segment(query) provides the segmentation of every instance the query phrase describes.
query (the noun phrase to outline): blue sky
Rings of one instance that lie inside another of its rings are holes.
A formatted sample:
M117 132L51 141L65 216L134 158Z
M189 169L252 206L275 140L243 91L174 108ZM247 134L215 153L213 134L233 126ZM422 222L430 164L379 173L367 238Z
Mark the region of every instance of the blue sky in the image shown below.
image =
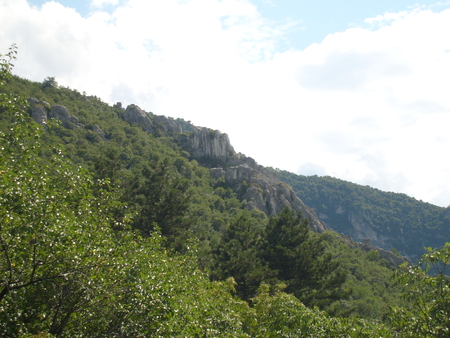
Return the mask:
M110 103L136 104L154 114L185 118L197 125L218 129L228 134L235 150L252 157L261 164L307 175L328 175L387 191L401 192L422 200L442 206L450 205L450 162L447 158L450 148L450 94L450 1L368 1L206 0L136 0L46 1L0 0L0 52L6 51L12 43L18 44L19 52L14 71L20 76L37 81L53 75L61 85L97 96Z
M350 27L365 26L364 19L378 16L390 12L399 12L419 7L437 10L450 7L450 1L425 0L421 1L403 0L343 0L339 1L329 0L250 0L249 2L256 6L263 17L280 23L291 21L296 24L288 31L283 41L279 45L280 50L293 48L298 49L303 49L314 43L319 43L330 33L343 31ZM95 9L100 6L93 6L91 1L69 0L59 0L58 2L67 7L74 8L83 16L87 16ZM110 12L116 7L110 3L124 3L123 0L104 2L102 10ZM49 0L28 0L29 5L40 6Z
M328 34L345 30L348 28L358 26L364 26L364 19L383 14L387 12L397 12L410 9L417 6L417 2L408 0L396 0L392 1L380 0L375 1L371 0L347 0L343 1L317 0L313 1L303 0L298 1L286 0L274 0L272 1L256 0L252 1L259 9L263 16L277 20L283 20L290 18L299 22L299 27L289 35L290 47L303 49L313 43L320 43ZM420 4L425 5L432 5L436 3L435 1L421 1Z

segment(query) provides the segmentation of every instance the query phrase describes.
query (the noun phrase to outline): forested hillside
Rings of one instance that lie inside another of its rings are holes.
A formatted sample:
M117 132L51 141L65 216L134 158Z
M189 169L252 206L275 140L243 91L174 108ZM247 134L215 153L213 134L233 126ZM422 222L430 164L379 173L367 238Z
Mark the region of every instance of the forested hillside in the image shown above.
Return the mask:
M309 206L314 209L319 218L336 231L343 234L348 235L357 241L362 241L366 238L370 239L372 243L387 250L394 250L416 262L425 253L425 247L441 247L449 240L450 232L450 208L444 208L420 201L403 194L382 191L367 186L363 186L330 177L306 176L298 175L280 170L275 171L283 181L292 186L298 196Z
M120 105L111 106L98 99L58 85L55 78L46 78L41 84L11 75L15 53L14 46L7 55L1 55L0 90L0 306L0 337L11 337L378 337L444 336L449 329L449 300L448 279L442 269L437 276L425 275L425 266L392 266L375 250L364 252L332 231L315 232L310 229L321 229L310 210L290 195L291 190L247 158L236 157L229 147L218 146L206 157L192 145L208 148L208 142L224 137L220 132L202 129L197 140L194 126L186 121L158 116L138 110L147 125L127 121L126 110ZM441 250L430 252L423 260L441 268L447 264L450 253L448 245ZM229 181L227 174L242 174L239 180ZM224 166L224 158L217 155L233 156ZM253 172L263 173L254 180Z

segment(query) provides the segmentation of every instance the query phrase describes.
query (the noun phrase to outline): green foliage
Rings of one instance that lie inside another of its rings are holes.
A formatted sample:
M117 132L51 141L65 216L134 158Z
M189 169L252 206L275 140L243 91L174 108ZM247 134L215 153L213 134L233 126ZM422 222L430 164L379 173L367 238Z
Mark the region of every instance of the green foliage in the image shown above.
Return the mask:
M13 61L16 60L17 49L16 45L12 45L9 50L5 55L1 54L0 55L0 86L4 86L7 80L11 79L12 75ZM5 102L3 98L2 102Z
M316 214L334 230L345 235L353 236L349 220L352 217L358 216L361 221L380 235L389 238L399 252L413 261L417 261L424 252L424 247L441 247L448 239L448 230L450 226L449 209L436 206L415 199L402 194L381 191L367 186L362 186L331 177L306 176L298 175L281 170L276 170L279 177L293 188L295 192L303 201L307 205L315 210ZM392 250L388 246L385 250Z
M346 281L345 272L338 268L339 264L331 255L325 252L325 247L322 236L314 236L308 226L308 220L303 218L300 212L296 216L292 209L284 208L277 217L270 217L266 230L266 237L267 245L264 251L264 256L272 269L277 271L277 277L288 284L287 291L292 293L309 306L318 306L323 307L335 299L346 298L340 287Z
M403 296L413 304L410 310L404 308L394 307L392 312L391 319L393 325L399 333L398 337L449 337L450 333L450 279L448 275L448 268L450 264L450 243L446 243L443 248L436 250L429 248L417 265L411 266L405 263L398 272L396 281L403 289Z
M225 230L221 240L213 252L214 257L212 269L212 275L214 279L222 280L232 276L235 280L237 284L237 294L243 299L247 300L255 295L258 288L262 281L269 279L275 275L268 267L262 256L263 236L263 229L261 224L257 224L250 216L250 211L242 211L236 215L236 217Z
M268 285L262 284L258 294L253 300L254 308L254 324L250 326L250 334L254 337L361 337L392 337L388 328L362 320L356 319L341 319L329 317L326 313L315 309L310 309L306 307L294 296L281 291L284 285L279 285L272 296L270 294Z
M124 198L136 214L132 224L133 227L140 230L145 235L151 233L157 226L168 240L169 245L179 250L189 237L189 232L190 223L189 218L185 217L188 209L190 197L190 181L178 173L168 158L163 158L155 157L134 174L131 179L127 184L130 187L125 191Z
M58 84L55 78L56 77L46 77L42 83L42 88L47 88L51 87L54 88L58 88Z
M384 260L376 260L375 257L379 255L378 252L372 252L366 253L362 251L357 247L353 247L343 241L339 235L328 230L323 236L326 247L326 251L339 261L340 268L347 272L347 278L342 287L347 297L339 299L324 307L327 312L335 316L353 317L380 320L386 318L392 306L403 306L407 307L408 303L401 299L400 294L401 290L400 287L395 285L392 276L394 272L394 267L388 267Z
M75 169L57 153L44 160L38 156L42 148L36 126L27 122L18 106L14 111L15 122L9 133L1 135L0 144L2 151L0 158L0 246L0 300L2 323L0 330L4 336L12 336L25 330L36 331L46 328L51 334L60 335L73 315L89 308L89 303L102 297L118 277L113 275L122 266L114 260L122 256L115 250L117 246L116 237L111 228L112 223L118 228L123 220L114 220L109 217L110 209L114 203L115 195L102 191L96 197L92 195L93 181L82 168Z

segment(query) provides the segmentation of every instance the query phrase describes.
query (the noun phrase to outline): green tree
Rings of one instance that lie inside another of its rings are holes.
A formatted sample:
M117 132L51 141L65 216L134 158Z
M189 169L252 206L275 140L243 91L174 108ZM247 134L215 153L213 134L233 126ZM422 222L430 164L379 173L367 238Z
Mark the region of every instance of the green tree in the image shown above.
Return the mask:
M286 292L291 292L307 305L316 305L322 307L345 295L340 288L345 281L346 275L339 267L338 262L333 260L330 254L325 253L325 247L322 237L313 233L308 227L308 220L303 218L300 212L296 215L293 210L286 207L276 216L270 218L266 230L266 247L264 251L264 255L271 269L277 271L277 277L287 284Z
M129 182L126 182L124 199L131 207L136 215L131 226L141 231L143 235L147 236L157 228L161 229L162 235L167 238L167 245L172 248L179 250L183 249L187 240L190 236L190 230L191 222L186 216L190 203L190 181L181 175L172 164L169 158L155 155L152 160L143 165L142 169L136 172Z
M117 235L111 229L111 222L122 222L110 218L110 211L116 197L105 190L93 196L93 180L82 168L74 168L56 149L45 149L40 138L41 131L23 110L25 106L20 97L1 96L0 105L3 117L8 116L10 123L8 132L0 133L0 324L0 335L12 337L20 333L45 331L60 336L71 320L81 312L89 309L103 297L115 280L113 276L119 265L114 262ZM8 77L10 65L2 59L2 84ZM40 158L41 152L51 153L50 157Z
M42 83L42 88L58 88L58 84L55 78L56 77L46 77Z
M401 337L450 337L450 278L448 275L448 270L450 263L450 243L446 243L444 247L440 249L436 249L426 248L427 252L422 257L418 265L411 266L405 263L397 273L396 282L403 287L403 296L413 304L410 310L402 308L394 307L391 316L391 321Z
M363 338L382 337L387 338L392 337L389 329L377 323L372 323L358 319L343 319L330 317L327 313L319 310L317 308L313 309L308 308L294 296L281 291L286 286L282 284L275 286L274 291L270 292L270 285L262 284L257 295L252 301L253 306L252 308L253 312L249 312L247 326L251 337L312 337L316 338L321 337Z
M225 230L220 242L213 252L214 258L212 268L212 274L214 279L224 280L229 277L233 277L237 284L236 288L238 296L243 299L248 300L255 295L260 283L274 275L262 257L263 231L262 227L251 218L249 211L242 210L229 225Z
M13 44L5 55L1 54L0 55L0 86L4 86L7 80L11 79L12 75L13 61L16 60L17 48L18 47L14 44ZM4 99L1 103L5 103Z

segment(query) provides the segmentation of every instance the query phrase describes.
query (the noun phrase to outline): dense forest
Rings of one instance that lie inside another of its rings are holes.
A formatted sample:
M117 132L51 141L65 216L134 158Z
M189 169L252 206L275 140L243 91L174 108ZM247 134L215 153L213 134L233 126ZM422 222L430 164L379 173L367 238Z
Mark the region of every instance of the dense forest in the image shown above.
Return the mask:
M222 179L213 178L208 168L202 165L172 137L147 132L123 120L124 109L119 105L111 106L94 97L58 85L56 79L50 77L38 83L11 75L16 51L14 45L0 60L0 309L0 337L362 337L448 337L450 328L450 303L449 281L445 270L450 258L450 246L446 244L437 249L428 249L418 265L392 266L374 250L365 253L335 232L314 233L301 213L285 207L277 216L246 207L248 202ZM33 120L30 101L49 113L54 106L63 106L76 118L68 122L50 118L42 125ZM194 128L189 122L177 119L186 134ZM434 274L427 274L431 266Z
M359 185L331 177L308 176L298 175L281 170L276 170L279 177L293 188L297 195L309 206L314 209L319 217L336 231L345 235L354 236L356 231L352 223L356 219L359 227L364 226L370 230L365 234L368 238L373 233L373 242L386 249L397 251L411 260L416 262L425 252L425 247L441 247L449 240L450 228L450 207L446 208L440 207L414 199L404 194L386 192L366 186ZM358 241L363 238L353 238Z

